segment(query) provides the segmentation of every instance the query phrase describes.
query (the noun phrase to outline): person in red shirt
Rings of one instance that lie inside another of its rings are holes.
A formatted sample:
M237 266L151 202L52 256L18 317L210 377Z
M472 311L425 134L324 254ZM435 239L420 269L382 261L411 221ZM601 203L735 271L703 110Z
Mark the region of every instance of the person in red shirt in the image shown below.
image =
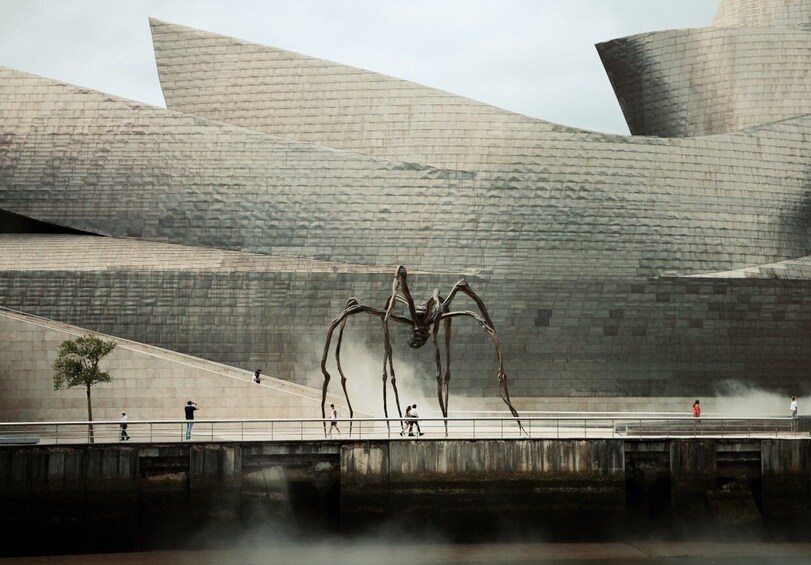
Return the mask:
M692 407L693 411L693 416L695 417L699 417L701 413L700 403L698 399L697 399L693 405Z

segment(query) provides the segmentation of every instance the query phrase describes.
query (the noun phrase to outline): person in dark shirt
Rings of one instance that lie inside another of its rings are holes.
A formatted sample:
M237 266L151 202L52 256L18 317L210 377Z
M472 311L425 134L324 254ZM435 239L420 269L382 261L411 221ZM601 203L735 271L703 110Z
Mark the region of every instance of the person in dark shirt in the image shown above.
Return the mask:
M259 384L261 384L261 379L260 377L261 369L257 369L255 372L253 382Z
M411 432L412 428L411 415L411 405L408 405L405 411L405 418L402 423L402 431L399 433L402 437L407 431L413 435Z
M190 441L194 417L194 413L198 408L196 403L190 400L189 400L184 408L185 410L185 417L187 421L186 428L186 432L185 439Z

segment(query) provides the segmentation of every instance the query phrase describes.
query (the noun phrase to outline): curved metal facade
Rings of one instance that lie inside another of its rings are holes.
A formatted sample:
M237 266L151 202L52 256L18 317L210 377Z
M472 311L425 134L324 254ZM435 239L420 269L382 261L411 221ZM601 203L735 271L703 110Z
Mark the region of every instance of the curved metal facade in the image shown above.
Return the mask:
M811 245L811 118L788 93L781 122L762 115L755 98L744 114L751 127L721 135L664 139L607 135L555 125L390 77L152 20L159 72L169 110L154 108L0 67L0 210L51 225L107 237L0 235L0 298L5 306L242 367L260 364L273 376L312 384L326 328L351 294L372 305L384 302L395 264L413 270L415 296L446 289L464 274L486 301L505 345L512 394L519 397L631 397L708 395L725 378L774 389L811 392L804 373L811 362L811 287L807 258ZM470 396L496 396L494 356L478 328L459 327L454 353L458 366L452 390ZM708 33L702 52L717 48L717 61L734 61L746 41L714 41L710 35L741 38L740 29L717 29L636 36L693 45ZM612 43L631 68L650 69L645 49L634 51L637 38ZM376 324L358 322L364 344L372 351L381 346ZM807 91L801 64L771 68ZM425 375L433 375L431 351L416 360ZM769 30L770 38L805 38L805 32ZM726 104L727 90L716 85L703 91ZM670 66L691 65L689 52ZM399 342L398 361L410 362Z
M632 135L671 137L703 136L737 131L757 125L778 121L811 112L811 3L806 0L721 0L712 28L666 31L637 35L598 44L597 48L612 84Z
M771 27L788 28L794 27L811 30L811 5L805 0L721 0L713 22L713 27L756 27L767 28Z

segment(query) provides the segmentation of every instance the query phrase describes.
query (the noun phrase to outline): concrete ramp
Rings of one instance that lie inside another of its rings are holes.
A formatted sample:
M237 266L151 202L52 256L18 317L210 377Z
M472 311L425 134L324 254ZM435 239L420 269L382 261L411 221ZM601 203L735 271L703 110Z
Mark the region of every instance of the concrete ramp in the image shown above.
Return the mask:
M190 399L199 404L198 417L202 419L299 418L320 418L321 390L265 376L261 385L252 382L252 371L221 364L22 313L0 309L0 421L83 421L87 419L85 389L53 390L53 364L62 341L85 335L96 335L116 342L118 346L101 364L113 377L112 382L93 386L92 393L94 420L117 420L125 410L131 420L152 419L180 419L184 417L183 405ZM342 414L348 415L343 397L328 395L328 402L334 402Z

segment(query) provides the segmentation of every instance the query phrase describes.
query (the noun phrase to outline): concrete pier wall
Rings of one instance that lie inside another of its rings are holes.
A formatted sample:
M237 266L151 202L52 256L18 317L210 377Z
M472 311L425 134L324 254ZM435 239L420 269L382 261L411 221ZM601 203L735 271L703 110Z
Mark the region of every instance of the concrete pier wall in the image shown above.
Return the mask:
M366 525L405 520L482 529L484 535L496 533L506 523L522 524L532 532L605 536L646 526L669 527L676 523L714 524L721 527L744 523L759 528L798 526L811 517L811 439L761 440L695 440L586 440L370 441L156 445L14 446L0 447L0 497L5 511L0 514L0 546L6 554L136 549L185 545L189 540L234 536L249 529L271 532L299 526L306 532L353 531Z

